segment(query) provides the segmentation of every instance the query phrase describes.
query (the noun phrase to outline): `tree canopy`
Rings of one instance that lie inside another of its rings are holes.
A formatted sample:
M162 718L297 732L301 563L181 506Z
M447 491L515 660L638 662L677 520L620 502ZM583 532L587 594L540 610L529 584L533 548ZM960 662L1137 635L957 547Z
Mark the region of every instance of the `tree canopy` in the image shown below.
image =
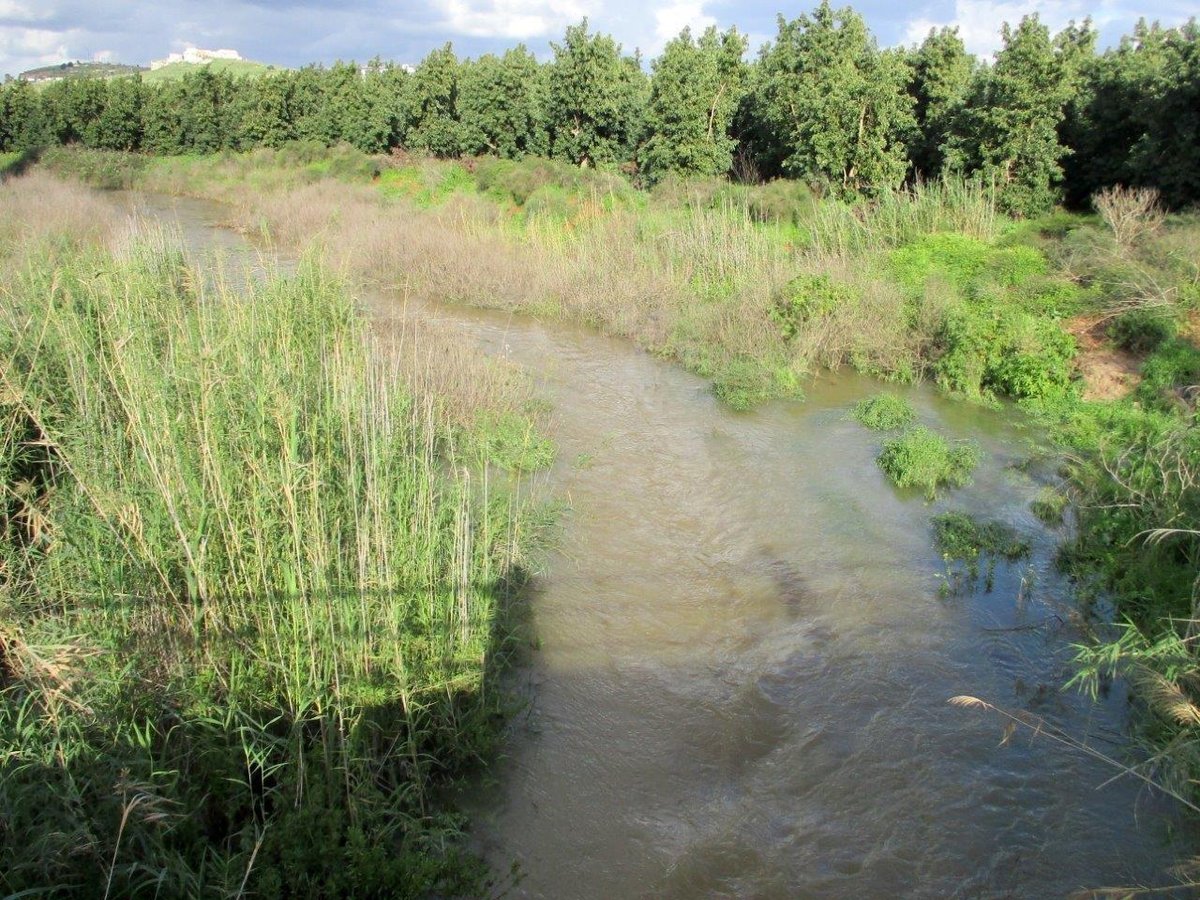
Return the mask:
M436 155L550 156L581 166L622 169L646 186L671 176L791 177L844 198L872 196L914 180L971 174L993 184L1005 208L1029 216L1060 202L1083 206L1095 192L1115 184L1156 187L1172 208L1200 203L1200 30L1194 21L1174 29L1142 22L1115 47L1099 52L1091 23L1072 24L1055 35L1034 15L1001 27L1003 47L992 62L976 60L954 29L935 30L910 50L880 49L860 14L823 0L810 14L778 19L776 36L747 61L747 39L735 29L682 32L646 67L608 35L591 32L586 19L570 27L544 63L522 44L501 54L461 60L449 44L433 49L414 69L377 60L270 72L254 78L202 67L177 80L147 84L138 77L66 79L41 89L18 78L0 87L0 151L32 150L56 143L169 155L282 146L291 141L347 143L372 154L398 148Z

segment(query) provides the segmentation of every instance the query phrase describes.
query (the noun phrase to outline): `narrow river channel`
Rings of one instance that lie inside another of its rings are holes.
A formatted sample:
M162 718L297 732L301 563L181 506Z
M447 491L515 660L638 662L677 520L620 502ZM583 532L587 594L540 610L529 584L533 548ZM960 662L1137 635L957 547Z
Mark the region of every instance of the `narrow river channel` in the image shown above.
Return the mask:
M961 693L1037 714L1110 756L1126 755L1124 689L1096 705L1060 687L1069 670L1071 595L1052 563L1057 537L1027 510L1047 467L1026 467L1031 435L1016 415L950 402L926 388L905 389L924 422L951 436L979 441L986 454L972 485L933 505L891 487L874 462L881 438L846 418L852 403L880 387L867 379L845 374L814 381L805 403L772 403L750 414L735 414L714 400L705 382L628 345L570 326L448 306L404 304L398 296L374 296L366 303L377 316L432 316L461 331L464 340L528 369L553 407L553 433L560 455L545 487L567 503L559 539L534 583L531 611L535 648L511 681L529 699L490 778L466 799L479 840L508 896L549 898L730 897L1062 897L1080 888L1169 881L1171 807L1101 763L1026 732L1004 738L1002 720L946 703ZM994 583L943 595L945 565L933 545L930 517L950 507L1005 520L1031 537L1033 559L998 567ZM236 250L239 239L214 227L222 212L208 203L150 199L149 213L179 226L189 244Z

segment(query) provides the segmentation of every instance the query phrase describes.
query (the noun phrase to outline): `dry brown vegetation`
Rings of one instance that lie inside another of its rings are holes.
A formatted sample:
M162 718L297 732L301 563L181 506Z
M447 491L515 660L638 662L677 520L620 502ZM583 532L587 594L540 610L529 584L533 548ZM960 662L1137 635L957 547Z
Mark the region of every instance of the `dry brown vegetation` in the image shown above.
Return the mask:
M901 371L916 350L901 291L864 267L858 252L835 243L799 250L737 209L691 207L665 220L649 222L645 209L603 209L599 199L586 204L569 220L532 218L513 228L493 201L475 194L455 195L431 209L385 197L369 186L322 182L289 189L242 193L237 219L245 230L265 234L293 252L311 245L359 279L410 298L461 303L575 320L674 358L720 384L723 378L745 378L754 397L796 390L800 377L818 367L834 367L850 362L883 374ZM791 280L799 273L817 274L846 287L854 302L841 305L790 338L782 337L773 312L793 291Z
M0 246L19 249L34 245L48 236L64 236L79 243L98 243L119 232L127 216L126 210L111 199L79 184L62 180L42 171L34 171L22 177L9 180L0 193Z

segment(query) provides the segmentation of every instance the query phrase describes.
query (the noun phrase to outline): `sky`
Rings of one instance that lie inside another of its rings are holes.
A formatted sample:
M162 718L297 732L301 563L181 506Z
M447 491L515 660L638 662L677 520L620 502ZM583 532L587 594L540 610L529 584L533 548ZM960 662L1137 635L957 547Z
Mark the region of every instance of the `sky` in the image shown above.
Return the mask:
M473 56L524 43L542 59L550 57L550 42L560 39L566 26L587 16L594 30L613 34L630 53L636 48L649 60L684 27L737 26L757 46L774 35L777 12L791 19L815 7L817 0L788 5L781 0L403 0L367 0L339 3L323 0L0 0L0 75L71 60L95 60L142 64L189 47L237 49L246 58L283 66L351 60L363 62L376 56L402 63L416 63L430 50L450 40L460 55ZM852 5L863 15L882 46L917 44L933 27L956 25L970 50L985 57L998 49L1000 24L1036 12L1054 29L1090 15L1100 31L1102 45L1114 44L1141 17L1176 26L1197 12L1196 0L928 0L908 3L891 0L860 0Z

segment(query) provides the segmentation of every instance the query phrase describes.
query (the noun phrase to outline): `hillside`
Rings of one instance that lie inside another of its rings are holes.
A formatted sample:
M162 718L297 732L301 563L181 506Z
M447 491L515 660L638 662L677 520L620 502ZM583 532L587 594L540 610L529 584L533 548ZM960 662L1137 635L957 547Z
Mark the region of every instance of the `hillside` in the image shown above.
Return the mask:
M66 62L64 63L31 69L21 73L18 77L31 82L48 82L66 79L95 78L108 78L132 75L140 72L144 73L149 70L142 66L103 62Z

